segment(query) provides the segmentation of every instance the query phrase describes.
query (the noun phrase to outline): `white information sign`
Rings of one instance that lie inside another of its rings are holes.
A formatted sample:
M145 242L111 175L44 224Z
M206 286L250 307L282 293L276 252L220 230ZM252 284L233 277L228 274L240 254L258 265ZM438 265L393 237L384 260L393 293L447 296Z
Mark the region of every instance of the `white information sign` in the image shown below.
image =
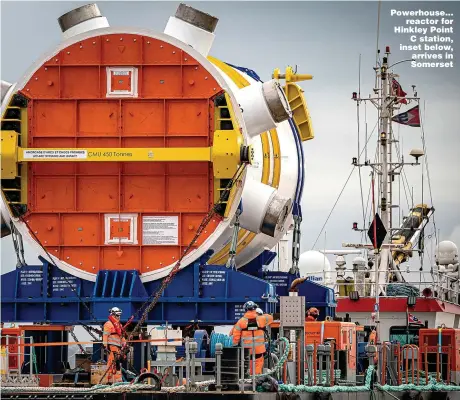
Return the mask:
M23 150L23 158L26 159L87 159L87 150L79 150L71 149L67 150L65 149L53 150L37 149L31 150Z
M178 225L178 216L143 216L142 231L144 245L178 245L179 228Z

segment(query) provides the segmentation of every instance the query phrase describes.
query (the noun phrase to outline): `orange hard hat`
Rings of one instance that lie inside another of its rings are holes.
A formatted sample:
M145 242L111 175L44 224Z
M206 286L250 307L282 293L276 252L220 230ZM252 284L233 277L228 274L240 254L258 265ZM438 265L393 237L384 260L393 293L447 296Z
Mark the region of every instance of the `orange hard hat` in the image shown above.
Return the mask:
M318 316L319 314L319 310L317 308L313 307L308 310L308 314L310 314Z

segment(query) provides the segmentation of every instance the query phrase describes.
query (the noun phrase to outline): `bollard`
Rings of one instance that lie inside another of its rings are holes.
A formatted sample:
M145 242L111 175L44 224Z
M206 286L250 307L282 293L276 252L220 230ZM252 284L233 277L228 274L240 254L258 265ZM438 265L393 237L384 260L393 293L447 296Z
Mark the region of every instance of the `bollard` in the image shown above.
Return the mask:
M191 389L192 391L196 391L195 373L196 373L195 360L196 354L198 350L198 344L194 341L190 342L189 343L189 349L191 357L190 356L191 362L191 372L190 376L191 384Z
M374 365L374 361L375 355L377 350L375 345L367 345L365 349L367 355L369 359L369 365L376 366Z
M331 346L328 344L327 343L324 347L324 353L326 365L326 381L325 385L328 386L330 386L330 362Z
M306 348L307 357L307 361L308 375L307 373L308 379L308 385L312 386L313 384L313 360L314 346L312 345L307 345Z
M323 345L318 345L317 349L317 353L319 357L319 371L318 376L319 374L316 384L319 386L323 386L322 374L323 368L323 357L325 349L325 346Z
M217 343L215 347L216 361L216 392L220 392L222 388L221 381L221 361L223 350L223 346L221 343Z

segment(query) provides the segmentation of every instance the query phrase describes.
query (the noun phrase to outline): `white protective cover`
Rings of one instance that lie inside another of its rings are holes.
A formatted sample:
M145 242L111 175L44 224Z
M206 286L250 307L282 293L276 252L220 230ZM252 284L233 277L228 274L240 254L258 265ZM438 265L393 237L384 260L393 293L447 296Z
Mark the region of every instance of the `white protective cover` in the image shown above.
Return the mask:
M301 157L297 149L294 135L298 134L293 131L288 121L285 121L280 123L276 124L276 128L280 146L281 170L280 181L277 191L277 195L282 197L289 198L294 201L296 191L298 183L298 164L300 163ZM284 224L284 231L280 231L275 237L271 237L263 233L258 233L255 238L242 249L236 256L236 262L237 268L245 265L264 251L273 249L288 230L293 222L292 209ZM249 139L255 150L255 159L253 165L249 166L247 173L249 178L261 182L264 155L262 149L261 137L259 135ZM268 135L269 145L270 168L268 184L272 184L273 178L274 153L270 135ZM218 69L229 86L236 92L239 90L231 78L220 69ZM243 212L248 214L252 212L257 214L260 203L253 208L245 207L245 191L243 191ZM238 70L234 70L241 75L252 85L259 83L246 74ZM250 234L248 231L238 243L242 243ZM227 244L231 239L231 227L229 227ZM218 263L225 262L225 260Z
M170 17L166 26L164 33L173 37L189 45L205 57L208 55L213 43L215 35L212 33L197 27L175 17Z

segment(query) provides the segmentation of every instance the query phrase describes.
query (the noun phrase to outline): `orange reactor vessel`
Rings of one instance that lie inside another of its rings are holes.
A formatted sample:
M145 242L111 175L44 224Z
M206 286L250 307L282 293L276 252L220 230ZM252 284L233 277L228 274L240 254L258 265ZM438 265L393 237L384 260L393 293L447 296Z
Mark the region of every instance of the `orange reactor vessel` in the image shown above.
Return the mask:
M300 153L296 152L288 120L294 116L288 98L294 96L305 116L301 131L306 139L312 138L309 115L299 88L291 83L289 95L276 79L266 82L256 81L208 55L218 19L182 4L161 33L148 30L111 28L94 3L71 11L58 19L62 30L62 43L36 62L20 81L13 85L6 84L2 104L2 191L1 202L2 228L22 237L37 254L50 259L61 269L81 278L94 281L99 270L137 270L144 282L165 277L181 257L183 268L206 254L214 253L216 263L226 263L237 208L241 210L237 263L243 264L278 242L292 223L293 200L300 187L298 171Z

